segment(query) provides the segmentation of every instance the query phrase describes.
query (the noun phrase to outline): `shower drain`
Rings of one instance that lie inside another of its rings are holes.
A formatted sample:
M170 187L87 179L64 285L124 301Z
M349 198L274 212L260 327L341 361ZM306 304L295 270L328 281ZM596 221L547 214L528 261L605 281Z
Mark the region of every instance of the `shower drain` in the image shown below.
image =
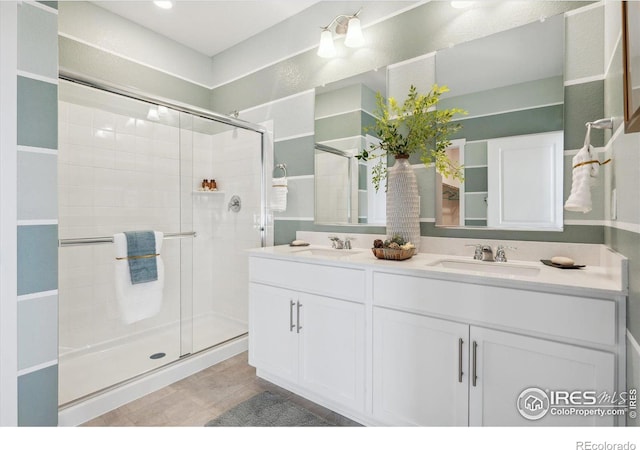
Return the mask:
M163 352L158 352L160 353L155 353L150 356L150 359L158 359L162 358L167 355Z

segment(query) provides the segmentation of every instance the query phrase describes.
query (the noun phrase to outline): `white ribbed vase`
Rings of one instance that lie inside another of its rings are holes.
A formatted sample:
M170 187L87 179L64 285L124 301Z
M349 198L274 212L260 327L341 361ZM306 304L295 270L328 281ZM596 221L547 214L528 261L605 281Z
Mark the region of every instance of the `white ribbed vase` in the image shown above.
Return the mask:
M394 165L388 169L387 178L386 209L386 220L387 236L391 237L397 234L407 241L409 241L415 245L417 251L419 251L420 237L420 223L419 219L420 205L416 175L407 158L401 157L396 157L396 161Z

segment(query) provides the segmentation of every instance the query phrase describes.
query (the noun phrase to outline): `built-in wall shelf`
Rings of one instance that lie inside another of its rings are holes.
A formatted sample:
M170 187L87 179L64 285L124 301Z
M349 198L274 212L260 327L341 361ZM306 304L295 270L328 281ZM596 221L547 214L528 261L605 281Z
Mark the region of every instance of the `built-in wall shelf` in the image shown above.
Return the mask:
M192 191L193 194L204 195L214 195L225 194L225 191L218 190L212 191L205 191L196 190Z

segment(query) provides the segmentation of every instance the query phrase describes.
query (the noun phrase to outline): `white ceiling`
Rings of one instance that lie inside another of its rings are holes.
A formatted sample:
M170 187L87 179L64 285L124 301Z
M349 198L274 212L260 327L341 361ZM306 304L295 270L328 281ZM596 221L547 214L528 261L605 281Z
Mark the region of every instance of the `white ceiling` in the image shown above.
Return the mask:
M216 1L196 1L176 0L172 9L164 10L154 5L152 1L96 1L90 2L156 32L208 56L212 56L296 14L297 14L320 0L288 0L248 1L238 0Z

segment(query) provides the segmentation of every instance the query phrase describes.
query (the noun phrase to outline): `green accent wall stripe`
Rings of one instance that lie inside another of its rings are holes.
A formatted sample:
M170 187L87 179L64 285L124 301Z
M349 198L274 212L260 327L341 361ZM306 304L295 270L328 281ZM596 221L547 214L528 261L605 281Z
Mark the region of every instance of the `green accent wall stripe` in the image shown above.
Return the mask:
M31 226L17 226L17 245L18 249L17 262L17 294L21 295L57 289L58 283L58 227L54 225L35 225Z
M484 229L480 228L476 229L456 229L436 227L434 223L421 222L421 235L426 236L461 238L495 239L504 240L540 241L555 242L567 242L578 243L601 244L604 242L604 226L565 225L563 232L543 231Z
M483 116L517 110L538 108L555 104L562 104L564 95L563 80L562 76L558 76L494 89L464 95L442 98L438 105L438 109L459 108L467 111L469 119L475 116Z
M37 2L47 6L57 10L58 8L58 1L39 1ZM57 34L57 29L56 32Z
M487 192L488 188L488 169L485 167L479 167L477 168L467 168L464 170L465 182L465 192L469 193L476 192Z
M26 426L30 427L45 426L56 426L58 423L58 364L36 371L18 377L18 426Z
M565 111L564 126L565 134L564 138L565 142L565 149L578 149L583 146L586 130L585 126L586 122L597 120L604 117L604 80L600 80L587 83L573 85L565 87ZM604 145L604 131L593 129L591 135L591 144L595 147L599 147Z
M386 227L380 226L361 226L357 225L349 226L322 225L316 224L312 221L292 220L276 220L275 224L274 245L280 245L287 244L294 240L296 235L296 231L308 231L331 232L347 234L386 234Z
M489 239L535 241L562 242L597 244L602 244L604 237L604 227L587 225L564 225L564 232L542 231L529 231L488 229L484 228L460 229L436 227L434 222L420 222L421 236ZM386 226L345 226L323 225L316 224L312 221L282 220L276 221L274 245L281 245L290 243L295 237L296 231L308 231L362 234L386 234Z
M450 139L456 139L465 138L469 141L485 140L494 138L557 131L563 129L563 105L554 105L545 107L531 109L497 114L488 116L456 121L462 125L462 129Z
M345 137L350 136L362 135L362 115L361 111L353 111L342 114L319 119L315 121L315 135L317 143Z
M274 166L282 163L286 164L287 176L314 175L314 135L274 142ZM276 177L280 173L276 171Z
M29 78L18 76L17 84L18 88L17 94L18 140L18 145L37 147L52 149L57 149L58 141L58 132L57 119L58 109L57 86L53 84Z

